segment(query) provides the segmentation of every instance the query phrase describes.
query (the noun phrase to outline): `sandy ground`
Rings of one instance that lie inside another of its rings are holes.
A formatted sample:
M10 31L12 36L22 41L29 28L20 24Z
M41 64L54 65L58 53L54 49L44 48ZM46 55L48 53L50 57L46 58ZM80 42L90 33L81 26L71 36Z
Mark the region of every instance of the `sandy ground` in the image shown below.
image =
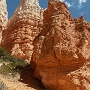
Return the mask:
M9 90L46 90L41 83L41 82L33 77L33 73L31 69L29 68L31 67L29 67L25 68L22 72L21 75L17 74L14 78L10 77L4 76L0 74L0 81L4 83L4 85L8 87Z
M3 64L4 63L0 63L0 68Z

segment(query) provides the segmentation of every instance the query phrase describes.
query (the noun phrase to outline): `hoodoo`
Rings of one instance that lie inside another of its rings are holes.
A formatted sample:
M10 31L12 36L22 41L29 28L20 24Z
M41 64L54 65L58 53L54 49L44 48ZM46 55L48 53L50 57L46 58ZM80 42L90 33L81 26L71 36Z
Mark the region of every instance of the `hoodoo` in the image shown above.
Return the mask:
M72 17L65 3L60 2L60 0L49 0L48 7L44 12L44 24L45 26L37 37L35 38L34 43L34 51L31 62L31 66L34 71L34 75L37 79L38 77L44 85L48 90L88 90L90 89L90 84L89 86L90 78L88 77L90 74L90 65L88 62L89 59L90 61L90 24L84 20L84 19L81 15L81 17L76 19L72 19ZM87 66L87 70L86 68ZM82 81L80 81L81 79ZM89 89L87 89L88 87ZM83 82L83 85L82 83Z
M24 58L24 59L29 61L34 73L34 77L40 79L43 84L46 88L48 90L90 90L90 24L86 21L85 21L83 16L79 17L80 18L73 19L67 7L64 3L59 0L49 0L48 5L48 7L44 10L43 11L39 5L38 0L21 0L20 4L17 8L13 15L7 23L7 18L6 1L4 0L0 0L0 36L1 46L7 50L14 56L20 58Z
M8 19L7 15L8 17L7 8L6 0L0 0L0 42L1 44L2 36L2 31L5 29Z
M7 30L6 28L3 33L2 46L3 47L11 53L11 55L12 55L19 58L23 58L30 61L32 54L33 50L33 46L32 44L34 39L41 30L43 25L43 11L39 5L38 0L21 0L21 3L20 4L13 15L8 22L7 26Z

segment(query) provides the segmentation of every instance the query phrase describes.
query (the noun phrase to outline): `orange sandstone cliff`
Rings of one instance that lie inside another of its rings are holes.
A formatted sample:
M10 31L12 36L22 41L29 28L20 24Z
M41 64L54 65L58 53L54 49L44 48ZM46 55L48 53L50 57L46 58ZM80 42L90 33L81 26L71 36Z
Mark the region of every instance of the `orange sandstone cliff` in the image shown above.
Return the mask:
M5 48L7 50L14 56L19 58L23 58L29 61L30 65L34 72L34 77L40 79L41 81L48 90L90 90L90 39L90 24L86 21L85 21L83 15L79 18L73 19L66 5L59 0L49 0L49 1L47 9L43 10L41 8L39 5L38 0L21 0L20 4L13 15L7 23L7 12L5 4L5 0L1 0L0 2L2 6L0 6L0 9L4 9L0 12L0 31L2 31L1 37L2 43L1 41L1 46Z
M37 79L38 77L44 85L48 90L90 90L90 67L90 29L90 25L87 21L86 22L82 16L80 18L74 19L72 17L66 5L58 0L49 0L48 6L46 10L44 12L44 26L45 26L37 37L35 38L34 43L34 50L31 62L31 66L34 71L34 75Z
M12 55L19 58L23 58L30 61L32 54L33 50L33 46L32 43L34 39L41 30L43 25L43 11L39 5L38 0L21 0L21 2L17 9L16 10L13 15L8 22L7 27L3 32L2 45L1 43L2 47L3 47L11 53L11 55Z

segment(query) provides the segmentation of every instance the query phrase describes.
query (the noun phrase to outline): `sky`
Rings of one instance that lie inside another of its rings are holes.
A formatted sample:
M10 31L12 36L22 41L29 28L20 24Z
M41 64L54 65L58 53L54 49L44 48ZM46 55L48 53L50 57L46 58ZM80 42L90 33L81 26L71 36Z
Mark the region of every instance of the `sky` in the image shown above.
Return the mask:
M65 2L68 8L71 13L73 18L77 18L81 16L81 15L84 16L85 20L89 22L90 24L90 0L61 0L59 1ZM10 18L13 14L15 10L19 4L21 0L7 0L7 4L8 14L8 18ZM48 4L48 0L39 0L39 3L42 8L46 8Z

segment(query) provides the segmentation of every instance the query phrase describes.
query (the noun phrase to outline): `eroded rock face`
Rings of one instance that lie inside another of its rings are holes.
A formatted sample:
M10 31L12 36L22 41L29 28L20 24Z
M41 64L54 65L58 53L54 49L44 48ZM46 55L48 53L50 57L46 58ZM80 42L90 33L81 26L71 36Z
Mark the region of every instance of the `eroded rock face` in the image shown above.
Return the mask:
M4 30L8 20L7 15L7 7L6 0L0 0L0 43L1 45L2 33L3 29Z
M21 3L20 4L11 18L8 22L7 26L7 30L6 28L3 33L2 46L12 54L10 55L16 56L14 57L22 58L26 59L30 61L33 50L33 46L32 44L33 40L41 30L43 25L43 11L39 5L38 2L38 0L21 0Z
M82 16L81 17L76 19L72 19L72 17L65 4L61 2L58 0L49 0L48 8L44 11L44 22L45 26L39 35L35 38L34 43L34 51L31 62L31 66L34 71L34 75L35 77L40 79L46 88L50 90L88 90L90 89L89 81L89 77L85 78L83 78L82 72L79 72L80 70L82 71L82 68L86 66L83 65L88 62L90 58L90 36L90 24L86 22ZM82 84L82 81L78 86L76 82L75 84L75 79L78 79L79 82L80 80L79 76L80 78L81 76L84 83L84 84ZM89 70L86 74L86 72L87 71L83 70L83 74L85 71L85 76L89 75L90 73L89 73L90 69L89 68L86 70ZM86 84L85 86L85 82L87 82L87 85ZM87 89L87 87L88 86L89 89ZM81 89L81 87L85 87L83 88ZM76 74L77 71L78 73ZM81 66L81 69L80 68Z

